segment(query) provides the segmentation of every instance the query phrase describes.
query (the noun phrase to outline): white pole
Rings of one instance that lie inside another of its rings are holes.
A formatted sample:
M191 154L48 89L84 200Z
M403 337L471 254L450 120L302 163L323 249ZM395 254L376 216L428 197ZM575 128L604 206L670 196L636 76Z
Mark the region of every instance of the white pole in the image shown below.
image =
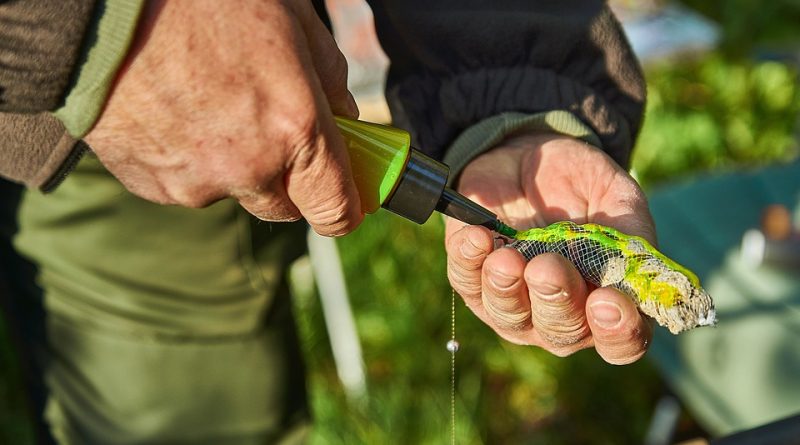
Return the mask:
M320 297L324 317L338 374L347 395L352 400L362 399L366 394L366 382L362 352L347 292L344 275L335 239L318 235L312 230L308 230L308 245L311 264Z

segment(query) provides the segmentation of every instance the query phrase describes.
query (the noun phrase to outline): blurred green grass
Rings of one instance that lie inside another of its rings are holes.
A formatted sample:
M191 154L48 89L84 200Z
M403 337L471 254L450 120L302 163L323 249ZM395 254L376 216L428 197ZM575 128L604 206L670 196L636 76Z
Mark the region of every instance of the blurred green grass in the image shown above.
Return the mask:
M298 297L296 310L309 372L312 405L316 421L312 444L391 443L446 444L449 440L449 354L445 349L450 327L450 288L446 280L442 221L436 218L419 227L382 211L368 218L356 232L338 241L363 350L370 396L358 402L349 402L338 381L318 300L313 294ZM756 60L753 56L765 51L772 57L788 48L798 55L800 4L795 0L765 2L749 0L715 1L689 0L685 2L722 24L723 38L719 50L705 56L653 65L647 68L649 104L632 163L638 179L648 190L679 178L711 171L748 167L788 159L798 154L797 123L800 105L796 66L789 60ZM457 334L462 346L457 355L457 443L596 444L641 443L657 398L665 391L662 382L646 360L623 368L607 365L589 350L562 360L534 348L511 345L498 339L459 302L457 312ZM0 443L30 444L29 420L22 414L18 372L0 318Z

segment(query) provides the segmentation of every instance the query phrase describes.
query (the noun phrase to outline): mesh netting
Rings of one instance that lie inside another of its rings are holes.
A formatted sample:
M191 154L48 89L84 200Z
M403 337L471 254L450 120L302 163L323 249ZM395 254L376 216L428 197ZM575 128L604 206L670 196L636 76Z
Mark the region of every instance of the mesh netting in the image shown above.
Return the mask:
M656 319L658 323L675 333L701 325L710 325L716 323L712 299L700 286L693 274L664 256L640 238L632 237L602 226L590 224L581 226L570 222L560 222L544 228L536 228L520 233L511 245L529 260L538 255L549 252L560 254L571 262L588 282L600 287L607 286L615 288L627 295L637 304L642 312Z

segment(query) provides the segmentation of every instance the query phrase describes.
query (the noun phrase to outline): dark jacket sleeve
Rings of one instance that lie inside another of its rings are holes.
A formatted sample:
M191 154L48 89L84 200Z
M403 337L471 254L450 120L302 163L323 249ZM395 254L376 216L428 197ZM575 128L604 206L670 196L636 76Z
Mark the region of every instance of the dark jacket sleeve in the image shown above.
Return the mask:
M0 3L0 80L0 112L30 113L51 110L58 106L67 88L94 6L94 0L11 0Z
M0 0L0 175L33 187L48 188L55 184L82 151L60 122L47 112L58 107L68 89L74 68L80 56L83 39L92 19L95 0Z
M484 119L506 112L537 113L562 109L572 113L593 129L600 139L604 150L622 166L627 167L633 142L641 124L645 97L643 76L617 21L603 1L589 0L539 1L531 0L500 0L494 1L462 0L371 0L378 36L391 62L385 91L395 124L411 131L413 139L421 149L438 158L461 132Z

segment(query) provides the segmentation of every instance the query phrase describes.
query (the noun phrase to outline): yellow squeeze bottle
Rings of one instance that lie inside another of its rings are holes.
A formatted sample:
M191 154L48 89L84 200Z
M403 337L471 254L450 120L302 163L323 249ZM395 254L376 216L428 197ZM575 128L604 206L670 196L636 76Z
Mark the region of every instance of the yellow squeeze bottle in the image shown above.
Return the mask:
M470 224L481 225L512 238L517 231L498 220L496 215L446 186L449 170L448 166L425 155L411 146L409 133L398 128L340 117L336 117L336 123L346 143L354 178L361 200L362 210L366 213L373 213L382 207L419 224L423 224L435 210Z

